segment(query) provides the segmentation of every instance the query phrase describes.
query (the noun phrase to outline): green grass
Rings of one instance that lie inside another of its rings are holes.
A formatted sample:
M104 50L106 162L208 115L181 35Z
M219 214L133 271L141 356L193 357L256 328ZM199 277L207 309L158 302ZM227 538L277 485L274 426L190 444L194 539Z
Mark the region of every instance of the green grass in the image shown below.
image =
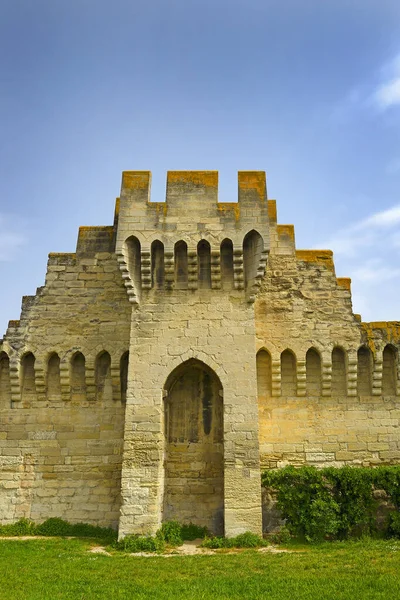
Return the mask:
M75 600L114 599L179 600L187 598L191 600L239 599L298 600L370 600L400 598L400 541L368 540L328 543L317 546L288 546L295 552L284 554L262 554L251 549L235 554L220 553L214 556L135 557L114 551L112 556L96 555L87 552L91 541L80 539L54 539L21 540L0 540L0 600L47 600L68 599Z

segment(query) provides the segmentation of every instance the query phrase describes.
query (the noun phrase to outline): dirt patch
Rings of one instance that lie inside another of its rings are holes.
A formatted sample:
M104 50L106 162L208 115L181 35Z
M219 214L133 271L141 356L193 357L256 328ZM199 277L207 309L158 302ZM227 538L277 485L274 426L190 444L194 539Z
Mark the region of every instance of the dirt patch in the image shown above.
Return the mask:
M9 541L11 540L20 541L33 540L50 539L49 536L2 536L1 535L0 540L5 540Z
M95 546L91 548L90 548L89 552L96 554L100 554L108 556L112 556L111 555L108 551L106 551L104 547L100 546Z
M264 553L293 553L298 552L298 550L294 550L282 548L277 546L266 546L268 547L263 547L258 549L259 552Z
M229 549L212 549L199 547L203 540L199 539L195 539L197 540L184 542L184 544L178 547L167 550L165 553L161 554L146 552L142 552L130 553L131 556L148 557L158 557L169 558L177 556L213 555L218 554L239 554L247 549L237 549L233 548ZM255 549L261 553L270 553L274 554L285 553L293 553L298 551L296 550L292 550L270 545L266 547ZM91 547L89 552L111 556L102 546Z

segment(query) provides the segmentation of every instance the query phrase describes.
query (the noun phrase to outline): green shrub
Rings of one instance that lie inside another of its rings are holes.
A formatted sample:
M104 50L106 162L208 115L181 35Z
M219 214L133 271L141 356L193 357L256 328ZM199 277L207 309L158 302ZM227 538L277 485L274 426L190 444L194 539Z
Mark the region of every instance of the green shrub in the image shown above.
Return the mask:
M377 467L373 469L373 480L375 489L381 489L385 491L396 508L398 510L400 510L400 466L385 466L383 467Z
M171 546L179 546L183 544L182 526L179 522L175 521L169 521L162 524L161 528L158 530L157 535Z
M129 535L119 542L115 543L114 547L125 552L155 552L159 553L165 551L166 545L174 547L182 545L184 540L192 540L201 537L205 537L208 529L192 524L181 525L178 521L169 521L162 524L155 536L151 536Z
M199 526L192 523L186 524L181 524L176 521L167 521L162 524L156 535L161 537L167 544L174 547L182 545L184 541L194 540L199 538L204 539L209 533L206 527Z
M21 518L21 519L14 523L5 525L0 525L0 536L25 536L36 535L36 526L33 521L25 518Z
M254 548L266 546L268 545L268 542L262 538L258 535L248 531L247 532L240 534L233 538L234 547L241 548Z
M187 524L182 524L182 536L183 540L187 541L191 541L197 539L203 539L209 535L209 530L205 527L199 526L192 523Z
M51 537L58 536L62 537L65 536L99 538L110 542L116 539L116 532L110 528L104 528L99 526L95 526L87 523L80 523L72 524L57 517L53 517L48 519L36 527L36 534Z
M38 535L49 536L67 536L71 535L71 524L65 521L60 518L54 517L48 519L41 524L37 526L36 530Z
M15 523L6 525L0 525L0 536L10 536L37 535L54 537L55 536L61 536L88 537L101 539L109 543L116 539L116 532L110 528L105 528L84 523L71 524L63 519L54 517L48 519L39 525L28 519L21 519Z
M107 528L93 525L85 523L78 523L70 525L71 531L68 535L76 537L87 538L97 538L102 539L110 543L117 539L117 532L111 528Z
M339 515L340 509L331 492L324 482L321 471L313 467L306 466L297 469L289 465L282 470L265 472L262 479L264 485L278 490L277 499L277 506L286 522L287 529L292 535L308 541L319 541L328 536L335 537L340 527Z
M342 539L347 538L352 535L369 534L373 532L376 528L376 515L377 503L373 497L373 482L374 476L373 469L367 468L358 468L346 466L341 468L327 468L322 470L321 474L332 486L332 494L339 508L339 522L338 537Z
M319 469L307 466L299 468L289 466L279 470L264 472L262 476L263 486L277 490L277 506L286 522L286 527L290 534L311 541L320 541L324 539L341 539L357 536L374 534L377 530L377 510L378 504L374 497L374 490L384 490L388 496L388 500L399 510L400 506L400 466L393 466L370 468L355 467L329 468ZM400 536L400 518L396 512L389 513L387 528L390 536Z
M219 536L207 538L202 542L201 547L212 549L231 548L255 548L267 546L268 542L256 534L249 532L244 532L244 533L232 538L220 537Z
M151 537L153 536L140 536L135 534L133 535L129 535L124 538L119 542L115 543L114 547L119 550L126 552L130 552L134 553L139 552L151 552L160 553L165 550L165 541L159 536Z
M206 538L202 541L201 547L212 549L228 548L232 547L231 543L232 539L223 537L217 536L216 537Z
M393 512L389 514L388 521L388 525L387 532L389 537L391 537L400 538L400 513L398 512Z

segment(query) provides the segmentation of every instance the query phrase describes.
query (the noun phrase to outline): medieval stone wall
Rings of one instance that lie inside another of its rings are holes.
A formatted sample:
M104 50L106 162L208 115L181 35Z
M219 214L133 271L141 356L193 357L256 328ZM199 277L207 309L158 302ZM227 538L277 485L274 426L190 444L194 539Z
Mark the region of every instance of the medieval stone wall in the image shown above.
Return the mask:
M350 279L336 278L332 253L328 250L296 250L293 225L277 225L276 202L266 198L265 173L239 172L239 203L219 204L216 172L170 172L167 181L167 202L150 202L150 173L125 171L113 227L80 227L76 254L50 254L45 286L34 296L24 297L20 321L11 321L0 347L0 521L9 522L25 516L40 521L52 516L104 525L119 526L120 536L135 532L154 533L164 519L182 517L228 535L261 530L260 468L294 465L388 464L400 462L399 357L400 323L364 323L352 312Z
M36 296L24 298L20 321L12 321L0 346L0 521L9 522L21 517L29 517L39 522L51 516L63 517L73 522L81 521L117 527L120 507L120 486L129 340L130 306L113 250L113 228L81 228L76 254L50 254L45 286L39 289Z
M276 225L276 205L270 200L271 250L266 274L256 300L257 358L261 467L282 467L286 464L313 464L317 466L352 464L370 465L398 463L400 459L400 441L399 370L398 354L400 323L361 323L359 316L352 314L350 280L336 278L331 251L296 251L293 226Z
M102 403L86 407L70 403L65 406L27 409L0 410L1 427L0 442L0 521L5 524L26 516L40 523L50 517L61 517L71 522L86 522L98 525L117 527L120 507L120 478L122 458L122 445L124 418L124 406L117 402L107 404Z

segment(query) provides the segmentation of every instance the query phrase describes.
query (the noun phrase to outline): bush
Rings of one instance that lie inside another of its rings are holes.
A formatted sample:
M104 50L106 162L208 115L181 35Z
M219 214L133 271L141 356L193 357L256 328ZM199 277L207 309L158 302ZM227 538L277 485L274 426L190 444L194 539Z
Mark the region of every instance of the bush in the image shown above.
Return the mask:
M182 524L182 536L183 540L187 541L191 541L197 539L203 539L209 535L209 530L205 527L199 526L192 523L187 524Z
M235 547L240 548L254 548L266 546L268 545L268 542L262 538L258 535L251 532L247 532L238 535L232 539Z
M25 536L36 535L36 526L33 521L23 518L18 521L14 523L5 525L0 525L0 536Z
M191 541L200 538L202 539L209 535L208 529L205 527L199 526L192 523L186 524L181 524L176 521L168 521L163 523L156 535L161 536L169 546L178 546L182 545L183 541Z
M369 468L358 468L347 466L341 468L328 468L322 470L322 478L327 480L332 486L332 493L335 500L339 507L339 522L338 537L344 539L354 535L369 534L376 530L376 515L377 503L373 496L373 492L374 470Z
M231 543L232 539L223 537L217 536L216 537L206 538L202 541L201 547L212 549L228 548L232 547Z
M53 517L48 519L39 525L28 519L21 519L15 523L7 525L0 525L0 536L10 536L37 535L53 537L57 536L64 537L62 536L84 537L99 538L110 543L116 539L116 532L110 528L105 528L84 523L72 524L60 518Z
M110 543L117 539L117 532L111 528L107 528L93 525L85 523L77 523L70 525L71 533L67 534L75 537L88 538L99 538Z
M182 526L179 522L175 521L169 521L162 524L161 528L158 530L157 535L171 546L179 546L183 544Z
M221 537L215 536L217 537L206 538L201 545L201 547L212 549L231 548L255 548L267 546L268 542L256 534L249 532L244 533L232 538Z
M149 536L141 536L134 534L136 535L129 535L124 538L119 542L115 543L115 548L122 551L135 553L138 552L149 552L160 553L165 550L165 541L161 537L156 535L155 537Z
M67 536L71 535L71 531L72 525L66 521L56 517L54 518L50 518L45 521L40 525L37 526L36 531L37 535L50 536Z
M113 529L96 526L86 523L80 523L72 524L59 518L49 518L40 525L36 526L36 534L50 537L55 536L62 536L99 538L107 540L111 542L116 538L116 533Z
M278 471L264 472L262 480L264 485L278 490L277 501L277 506L286 522L287 529L292 535L308 541L319 541L328 536L335 536L340 526L339 515L340 509L331 492L324 482L320 471L313 467L304 467L297 469L290 466Z
M400 466L393 466L372 468L350 467L319 469L307 466L296 468L289 466L280 470L263 472L262 481L264 486L277 490L277 506L286 522L286 527L290 534L309 541L320 541L324 539L344 539L349 537L375 533L378 527L377 520L377 510L378 504L374 497L374 490L384 490L397 511L389 514L387 525L388 534L392 536L400 536Z
M389 537L391 537L400 538L400 513L398 512L394 512L389 514L388 523L388 527L387 532Z
M384 490L387 493L397 510L400 510L400 467L387 466L385 467L378 467L373 470L374 477L373 478L375 488Z
M161 528L157 531L155 536L128 535L121 541L114 544L114 548L127 552L155 552L159 553L164 551L167 545L174 547L182 545L183 541L196 539L200 537L204 537L208 532L206 528L195 525L193 523L182 525L176 521L169 521L162 524Z

